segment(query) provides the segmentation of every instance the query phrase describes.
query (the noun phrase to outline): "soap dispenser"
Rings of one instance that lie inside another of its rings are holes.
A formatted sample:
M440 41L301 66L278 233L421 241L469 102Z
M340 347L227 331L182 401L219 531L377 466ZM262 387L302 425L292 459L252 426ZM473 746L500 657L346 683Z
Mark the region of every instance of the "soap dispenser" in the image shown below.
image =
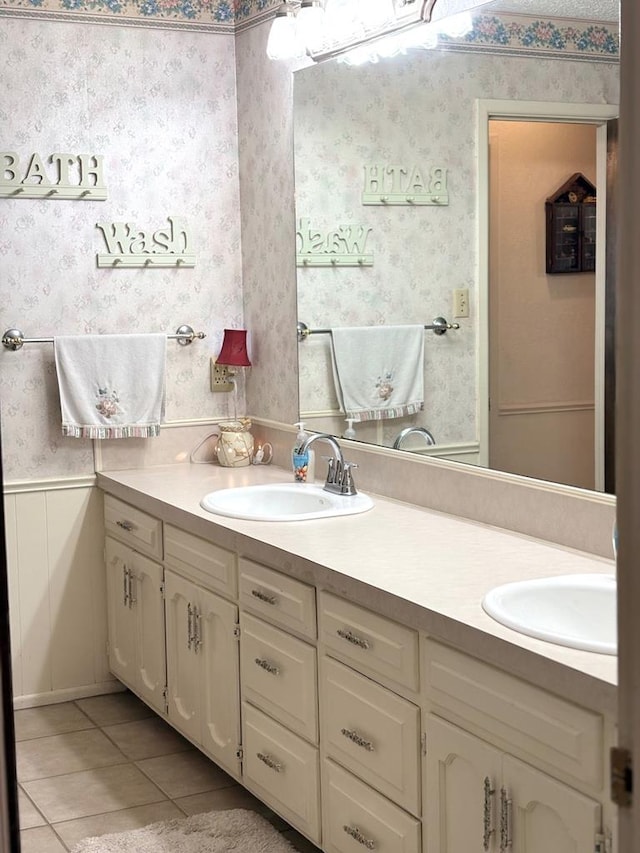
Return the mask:
M348 424L348 428L343 432L343 437L349 439L356 439L356 432L353 427L354 419L346 419L346 423Z
M292 465L295 482L314 482L315 455L313 450L309 449L303 453L299 452L302 445L308 436L304 429L304 422L298 422L294 424L298 429L298 431L292 453Z

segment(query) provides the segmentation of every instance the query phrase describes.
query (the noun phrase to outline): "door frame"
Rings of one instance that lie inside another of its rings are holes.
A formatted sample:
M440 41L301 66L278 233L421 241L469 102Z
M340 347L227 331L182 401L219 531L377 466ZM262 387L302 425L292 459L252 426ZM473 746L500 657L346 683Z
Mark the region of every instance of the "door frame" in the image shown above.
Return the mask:
M597 125L596 183L598 188L598 209L596 227L596 308L595 375L597 379L604 377L605 299L605 281L606 263L605 250L606 220L602 213L606 208L607 142L607 121L618 117L619 105L477 99L477 131L478 183L476 216L478 237L477 366L477 413L479 452L479 463L486 467L488 463L489 441L489 181L489 123L492 119L590 124ZM604 487L604 381L597 381L594 391L595 419L595 486L602 491Z

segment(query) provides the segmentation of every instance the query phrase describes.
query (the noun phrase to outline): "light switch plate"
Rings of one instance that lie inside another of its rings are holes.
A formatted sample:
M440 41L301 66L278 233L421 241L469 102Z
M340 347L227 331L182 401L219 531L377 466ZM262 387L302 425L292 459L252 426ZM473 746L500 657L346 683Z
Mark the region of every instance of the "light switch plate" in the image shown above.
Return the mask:
M469 292L468 288L459 288L453 290L453 314L454 318L469 318Z

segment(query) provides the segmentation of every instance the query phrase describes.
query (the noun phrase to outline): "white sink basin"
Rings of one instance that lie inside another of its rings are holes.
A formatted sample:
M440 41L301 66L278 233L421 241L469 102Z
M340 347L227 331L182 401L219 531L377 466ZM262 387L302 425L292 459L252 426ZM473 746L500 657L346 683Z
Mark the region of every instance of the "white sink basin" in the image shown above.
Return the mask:
M262 521L298 521L350 515L365 512L373 507L373 501L366 495L359 493L355 495L335 495L326 491L320 486L310 484L284 483L223 489L209 493L201 501L202 508L213 513L234 518Z
M594 574L590 575L568 575L510 583L495 588L486 595L482 602L483 609L498 622L523 634L557 644L583 650L615 655L617 651L616 580L613 575Z

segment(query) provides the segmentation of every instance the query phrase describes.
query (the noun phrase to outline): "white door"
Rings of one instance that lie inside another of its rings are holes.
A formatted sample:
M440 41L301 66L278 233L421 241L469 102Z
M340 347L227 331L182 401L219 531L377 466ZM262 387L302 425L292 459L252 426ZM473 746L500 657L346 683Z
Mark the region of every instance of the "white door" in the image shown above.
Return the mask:
M129 588L129 569L133 553L129 548L110 537L106 537L105 553L106 561L108 608L109 665L112 673L134 688L136 680L136 657L135 648L136 644L135 613L130 605Z
M215 760L236 774L240 774L240 765L237 753L240 742L239 671L239 644L235 633L238 617L237 606L210 592L200 589L197 619L200 644L197 653L199 660L202 718L201 745Z
M135 554L132 566L133 575L131 587L132 604L136 619L137 638L136 642L137 662L137 672L136 685L139 695L161 713L165 712L164 690L166 682L164 610L162 595L162 582L163 570L161 565L139 554Z
M499 795L502 753L476 737L430 713L426 720L426 775L424 813L424 822L426 842L425 853L483 853L499 850L499 835L497 803Z
M594 850L596 837L601 828L601 805L595 801L506 754L503 761L503 785L512 803L509 829L514 851L526 853L580 853Z
M168 716L172 723L190 738L199 741L201 728L200 703L199 660L195 650L194 633L194 611L196 607L197 587L193 584L168 570L165 576L165 603L167 642L167 688Z

